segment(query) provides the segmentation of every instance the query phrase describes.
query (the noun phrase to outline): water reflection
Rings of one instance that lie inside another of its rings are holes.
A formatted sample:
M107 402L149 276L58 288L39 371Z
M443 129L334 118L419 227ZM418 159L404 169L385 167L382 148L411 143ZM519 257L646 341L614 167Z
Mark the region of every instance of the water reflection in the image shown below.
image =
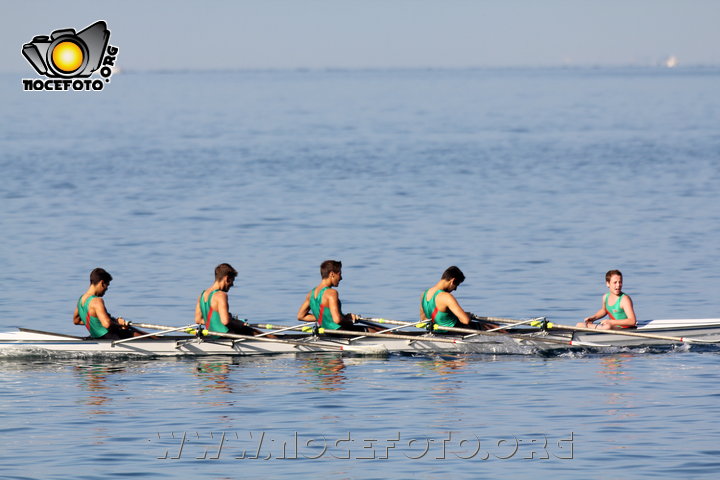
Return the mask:
M636 394L628 390L634 383L634 377L630 374L630 370L629 366L634 358L632 354L619 354L600 358L598 373L606 380L605 384L606 386L604 398L605 409L606 414L618 420L622 420L638 416L633 411Z
M73 365L73 370L77 375L80 381L80 386L89 393L84 403L89 406L98 408L91 409L88 413L95 415L111 414L112 410L108 408L112 398L108 393L115 384L113 383L108 384L108 378L113 374L125 372L125 368L121 366L105 364L91 364L89 365Z
M468 365L468 361L467 356L463 355L451 356L450 354L431 358L427 361L418 364L423 369L437 375L437 379L433 380L430 387L434 395L438 397L443 402L448 401L445 397L458 391L462 388L463 380L458 375L466 372Z
M600 360L600 369L598 373L610 380L614 382L623 382L633 380L633 377L629 375L628 366L633 358L633 355L629 354L618 354L613 356L601 357Z
M230 367L227 360L222 361L218 360L209 361L203 360L198 360L196 366L195 372L198 378L201 382L200 391L202 393L216 391L229 394L233 393L233 389L229 381Z
M451 379L455 375L465 370L468 365L468 359L466 355L442 355L444 356L433 357L429 361L421 363L424 368L439 374L441 379Z
M314 388L327 391L342 391L347 380L345 373L346 366L342 356L335 354L320 354L311 356L303 356L300 362L299 370L309 379L315 384Z

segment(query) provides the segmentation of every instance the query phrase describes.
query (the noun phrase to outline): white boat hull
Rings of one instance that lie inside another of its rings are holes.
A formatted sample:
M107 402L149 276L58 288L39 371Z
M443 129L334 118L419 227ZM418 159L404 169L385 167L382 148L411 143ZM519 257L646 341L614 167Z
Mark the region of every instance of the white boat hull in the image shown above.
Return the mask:
M23 329L13 332L0 333L0 356L53 355L81 356L104 355L147 356L151 357L230 355L236 356L330 352L371 355L394 353L474 353L527 354L560 349L620 347L637 347L680 344L684 342L664 339L628 336L612 331L575 332L553 328L547 330L512 328L513 335L478 335L465 339L460 336L436 335L418 331L401 335L389 335L385 338L371 337L356 339L324 335L320 336L296 334L278 335L283 341L270 341L258 339L211 339L189 336L160 336L156 339L148 338L117 343L110 340L94 339ZM644 334L681 338L692 344L720 344L720 319L686 319L682 320L655 320L641 323L638 328L626 331Z

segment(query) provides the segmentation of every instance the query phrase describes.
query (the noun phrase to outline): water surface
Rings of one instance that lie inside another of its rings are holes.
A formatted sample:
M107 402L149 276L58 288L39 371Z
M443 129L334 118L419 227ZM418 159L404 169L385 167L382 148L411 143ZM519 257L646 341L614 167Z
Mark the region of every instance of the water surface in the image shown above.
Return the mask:
M318 265L328 257L344 261L340 293L346 311L398 319L415 319L419 296L451 264L460 266L468 278L456 294L464 308L479 314L522 318L544 314L556 323L573 323L598 309L607 269L620 268L640 319L717 317L720 286L720 133L720 72L712 69L482 69L270 72L119 73L101 94L21 92L20 78L0 76L0 223L0 329L18 326L81 334L70 322L75 300L85 290L90 269L103 265L115 278L105 300L111 312L133 320L174 325L191 323L197 295L211 284L214 265L228 261L241 272L230 295L231 311L258 322L290 323L307 291L318 282ZM100 478L117 477L284 478L292 474L348 478L528 477L552 475L561 478L710 478L718 469L716 350L687 348L661 353L639 350L600 354L360 358L330 356L190 359L145 361L53 358L0 359L1 463L6 478ZM295 436L313 446L293 460L277 458ZM329 451L316 459L319 437L328 439ZM257 459L235 458L256 451L259 438L265 441ZM387 460L355 458L388 451ZM216 457L223 432L227 442Z

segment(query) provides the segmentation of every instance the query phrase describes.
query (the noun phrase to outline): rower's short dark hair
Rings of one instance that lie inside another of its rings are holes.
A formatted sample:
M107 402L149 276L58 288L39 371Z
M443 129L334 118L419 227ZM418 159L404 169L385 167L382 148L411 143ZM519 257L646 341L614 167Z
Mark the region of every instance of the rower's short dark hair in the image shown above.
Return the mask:
M335 260L326 260L321 264L320 268L321 278L326 279L330 273L340 273L342 266L342 262Z
M622 273L618 270L614 269L616 270L610 270L607 272L605 278L607 283L608 282L609 282L612 276L617 275L621 277L622 278L623 277Z
M219 281L228 276L234 279L237 277L238 273L229 263L223 263L218 265L215 269L215 281Z
M449 266L443 273L441 279L448 280L455 279L457 285L461 284L465 279L463 272L456 266Z
M112 276L104 269L99 267L92 270L90 274L90 282L92 285L96 285L103 281L106 283L112 282Z

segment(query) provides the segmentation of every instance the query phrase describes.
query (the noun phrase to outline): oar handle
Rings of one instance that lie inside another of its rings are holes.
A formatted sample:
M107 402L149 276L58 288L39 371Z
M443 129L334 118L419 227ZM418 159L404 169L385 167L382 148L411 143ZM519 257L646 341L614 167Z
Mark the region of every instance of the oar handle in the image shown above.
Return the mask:
M308 322L304 322L304 323L292 326L279 325L265 324L250 324L251 327L263 329L272 330L270 332L266 332L257 336L265 336L271 334L278 333L291 330L301 330L305 327L308 326Z
M394 320L382 318L366 318L362 317L357 320L367 324L372 324L372 322L376 322L379 324L383 324L398 325L404 327L409 327L414 326L420 329L425 329L432 322L429 320L422 320L418 322L410 322Z
M525 324L534 321L543 319L546 317L538 317L526 320L521 320L509 318L499 317L480 316L470 312L469 316L474 320L482 322L496 323L513 324Z
M377 328L383 328L382 326L374 322L378 320L376 319L372 319L364 317L359 316L355 319L357 323L363 323L363 324Z
M128 326L143 328L153 329L158 330L173 330L175 331L185 329L193 329L198 325L194 324L191 324L187 326L181 327L169 326L152 324L136 322L128 321Z

